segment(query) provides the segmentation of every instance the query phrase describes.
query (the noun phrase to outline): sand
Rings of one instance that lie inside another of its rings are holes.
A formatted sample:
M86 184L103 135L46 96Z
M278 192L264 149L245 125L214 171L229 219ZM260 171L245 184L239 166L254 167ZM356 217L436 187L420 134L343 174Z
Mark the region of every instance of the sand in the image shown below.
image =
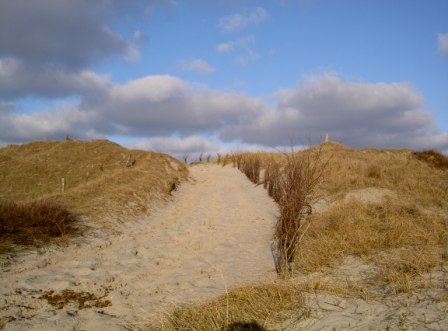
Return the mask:
M252 185L237 169L212 165L198 165L190 168L192 179L190 183L183 184L173 195L173 200L141 220L124 223L121 235L114 236L92 231L86 234L81 243L63 248L50 248L33 251L2 260L2 270L0 276L0 319L5 323L4 330L123 330L130 326L135 328L152 319L157 319L171 307L215 297L234 287L276 278L275 269L270 249L273 230L278 209L261 186ZM83 304L74 299L59 305L50 303L45 299L63 293L89 299Z
M126 222L121 235L115 236L99 231L89 231L79 244L63 248L49 248L28 252L9 258L0 258L0 326L5 323L4 330L123 330L129 327L138 329L149 321L157 320L172 307L213 298L234 287L275 279L276 275L270 248L278 208L261 187L253 185L237 169L212 165L190 166L192 181L182 185L173 195L172 201L159 208L149 216L136 221ZM298 312L293 312L272 330L448 330L448 265L440 267L423 276L431 286L406 293L386 295L372 278L377 272L376 266L364 259L348 256L340 266L333 269L300 277L290 281L327 284L344 288L362 288L366 290L366 298L328 292L304 293L309 310L308 317L297 321ZM368 203L380 203L384 197L394 193L384 189L368 188L347 193L343 201L354 199ZM84 302L72 300L60 307L47 301L44 296L52 298L61 293L74 294L80 298L95 299ZM324 197L314 206L316 212L322 212L334 203L332 197Z
M378 271L376 266L358 257L348 256L340 266L329 272L319 272L291 280L300 283L314 283L327 284L331 287L337 286L341 288L353 288L364 289L365 298L347 295L337 295L323 291L312 293L305 293L306 300L309 311L309 316L298 321L293 318L288 319L276 326L274 330L305 330L309 331L326 330L356 330L360 331L367 330L448 330L448 287L448 266L444 266L422 275L431 286L427 288L417 288L413 291L408 293L388 294L372 279Z

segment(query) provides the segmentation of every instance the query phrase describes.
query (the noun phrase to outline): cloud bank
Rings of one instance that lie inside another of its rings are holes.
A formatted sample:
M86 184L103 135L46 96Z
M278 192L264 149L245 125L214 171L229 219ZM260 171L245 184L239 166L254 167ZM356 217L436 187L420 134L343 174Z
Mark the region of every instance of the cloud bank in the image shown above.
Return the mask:
M418 148L427 148L431 146L435 148L448 149L448 134L436 130L431 113L425 110L423 97L410 85L406 83L395 83L391 84L358 82L344 82L337 75L330 75L306 77L303 84L291 89L286 89L276 92L277 103L275 107L250 123L226 128L221 134L222 139L229 140L238 137L246 142L273 146L280 145L287 145L289 138L297 143L318 142L325 133L329 133L334 140L353 146L403 147Z
M82 0L77 1L65 0L54 1L48 0L19 1L14 0L3 0L0 4L0 57L12 57L34 65L42 65L51 64L73 70L83 68L90 64L99 62L109 55L117 55L134 58L136 51L132 39L127 39L112 30L109 25L119 13L128 14L136 12L144 6L144 2L140 1L125 4L117 0L100 0L96 1Z
M238 145L242 148L264 148L288 146L292 140L296 144L318 143L325 133L329 133L332 139L353 146L432 148L448 151L448 133L438 130L421 94L407 82L381 83L347 81L333 74L304 77L299 85L278 91L272 91L275 102L267 103L262 98L236 92L209 88L169 75L150 75L119 84L106 75L95 73L91 68L111 57L120 57L128 61L136 61L139 57L138 45L148 38L138 30L124 36L113 29L115 23L124 17L141 18L152 15L155 7L175 8L176 2L172 0L143 1L91 0L35 0L31 1L1 0L0 5L0 144L26 142L31 140L62 139L67 135L84 139L113 136L129 137L137 147L168 152L177 155L228 151ZM248 35L231 38L215 46L215 51L223 56L232 56L235 63L243 65L261 58L255 50L255 36ZM217 24L223 33L236 33L266 21L270 16L264 8L259 7L251 11L245 11L222 17ZM67 101L29 113L18 108L20 101L28 97L50 100L75 97L77 102ZM215 68L201 58L179 60L177 67L181 70L206 75L214 73ZM438 35L438 48L442 55L448 56L448 33Z
M173 76L148 76L122 84L101 83L101 93L86 95L78 105L61 104L53 108L29 114L16 113L11 105L3 102L0 113L0 142L21 142L38 139L61 139L68 134L80 138L102 137L115 135L133 137L142 141L134 146L170 152L178 156L183 154L220 151L223 145L228 144L266 148L288 146L292 140L295 144L319 143L325 133L329 133L332 140L339 141L350 146L405 147L417 149L430 148L448 150L448 133L437 130L430 112L425 109L423 96L409 83L378 83L345 81L333 74L305 77L300 85L272 93L277 102L270 106L261 99L245 94L204 88Z

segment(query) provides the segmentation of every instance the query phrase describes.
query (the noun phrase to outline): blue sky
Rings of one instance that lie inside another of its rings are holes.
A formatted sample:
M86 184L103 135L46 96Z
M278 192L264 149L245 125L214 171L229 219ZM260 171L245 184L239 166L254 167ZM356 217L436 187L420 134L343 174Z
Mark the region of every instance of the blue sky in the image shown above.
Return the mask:
M130 147L163 151L177 156L224 152L234 149L269 149L287 147L292 139L297 144L317 143L327 131L331 138L353 147L365 146L420 149L433 148L448 152L448 2L443 0L298 0L294 1L184 0L123 1L115 0L38 0L32 1L0 0L0 144L21 143L33 140L62 139L67 135L82 139L108 138Z

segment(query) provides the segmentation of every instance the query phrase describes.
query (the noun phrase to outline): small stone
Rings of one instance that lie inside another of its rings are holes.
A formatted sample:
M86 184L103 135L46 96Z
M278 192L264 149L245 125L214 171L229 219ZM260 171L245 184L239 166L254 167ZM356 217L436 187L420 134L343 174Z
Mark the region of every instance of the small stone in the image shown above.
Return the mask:
M78 315L78 311L76 310L68 310L67 313L69 316L76 316Z

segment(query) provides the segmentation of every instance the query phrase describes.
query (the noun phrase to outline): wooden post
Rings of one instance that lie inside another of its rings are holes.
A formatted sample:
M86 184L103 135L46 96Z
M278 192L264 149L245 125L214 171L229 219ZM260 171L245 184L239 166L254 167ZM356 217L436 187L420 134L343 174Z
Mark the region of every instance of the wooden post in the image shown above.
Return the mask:
M61 183L61 188L63 194L65 191L65 180L66 179L62 178Z

